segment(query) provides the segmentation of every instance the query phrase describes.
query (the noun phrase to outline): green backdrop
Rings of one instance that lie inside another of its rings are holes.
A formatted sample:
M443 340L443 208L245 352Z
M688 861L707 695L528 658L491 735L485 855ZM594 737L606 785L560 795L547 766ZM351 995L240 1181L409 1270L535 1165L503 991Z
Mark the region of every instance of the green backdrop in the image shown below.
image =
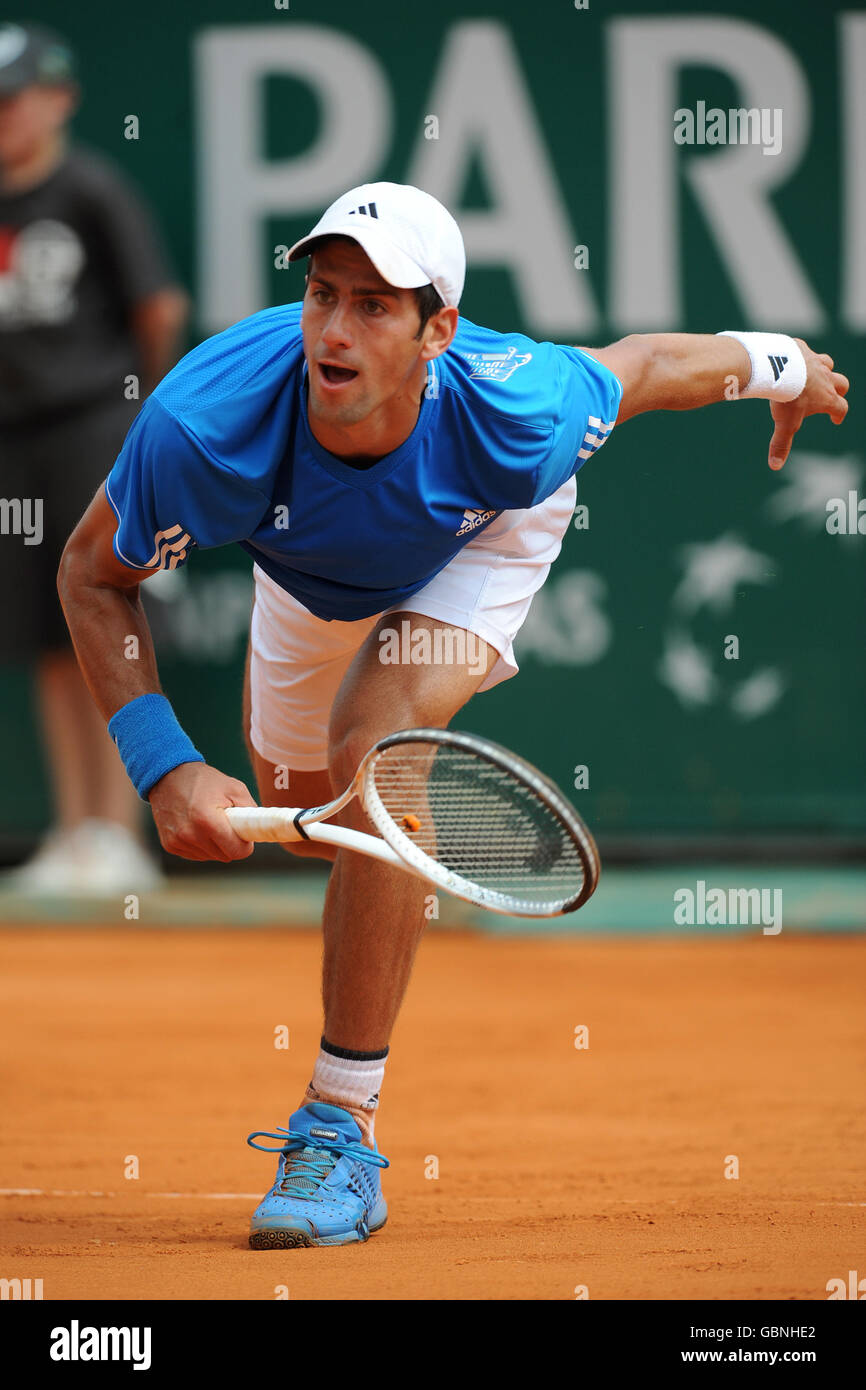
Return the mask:
M472 320L557 341L598 344L631 332L779 327L831 352L855 384L845 427L809 420L783 473L768 471L769 408L761 401L646 417L624 424L579 476L579 502L588 508L588 527L572 530L519 643L520 677L475 701L457 723L497 738L535 761L571 793L603 839L651 832L750 836L757 832L856 834L866 829L864 537L827 533L827 499L866 496L858 383L863 374L866 295L866 15L834 4L735 4L731 6L596 4L580 10L569 0L406 7L403 3L243 5L237 0L153 0L136 8L95 0L78 10L44 0L37 16L65 32L79 50L85 95L75 132L119 161L157 208L179 274L197 298L193 340L256 308L301 296L302 271L274 269L275 247L300 237L337 193L368 178L422 183L448 203L464 227L470 264L462 311ZM210 761L246 776L238 715L250 565L240 550L198 554L154 602L162 617L161 671L180 716ZM39 828L48 815L24 672L4 673L0 826ZM783 111L783 149L676 145L673 110L746 105ZM125 139L129 114L139 117L138 140ZM574 789L576 767L588 768L588 786Z

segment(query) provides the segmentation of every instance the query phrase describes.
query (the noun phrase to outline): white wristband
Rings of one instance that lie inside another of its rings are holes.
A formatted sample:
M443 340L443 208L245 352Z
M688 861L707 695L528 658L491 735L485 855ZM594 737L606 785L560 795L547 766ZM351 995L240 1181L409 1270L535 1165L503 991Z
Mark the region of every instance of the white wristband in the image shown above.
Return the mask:
M749 384L739 392L740 398L760 398L784 402L791 401L801 394L806 384L807 368L801 349L791 337L778 333L744 332L726 330L716 335L733 337L746 348L753 366Z

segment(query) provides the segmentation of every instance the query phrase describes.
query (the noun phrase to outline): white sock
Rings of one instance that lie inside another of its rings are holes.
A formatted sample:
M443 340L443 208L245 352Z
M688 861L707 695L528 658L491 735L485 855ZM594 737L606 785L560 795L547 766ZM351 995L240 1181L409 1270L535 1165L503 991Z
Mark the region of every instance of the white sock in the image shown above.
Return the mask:
M379 1103L379 1093L383 1083L388 1047L380 1052L367 1053L353 1052L335 1047L322 1038L319 1052L307 1093L307 1100L320 1098L324 1101L340 1106L353 1113L372 1141L374 1126L374 1113Z

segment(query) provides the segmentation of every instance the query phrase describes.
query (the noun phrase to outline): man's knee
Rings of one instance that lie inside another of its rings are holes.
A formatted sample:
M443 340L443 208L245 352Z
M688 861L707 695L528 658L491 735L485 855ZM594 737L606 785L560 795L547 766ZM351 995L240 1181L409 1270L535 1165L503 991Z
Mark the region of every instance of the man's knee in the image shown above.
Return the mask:
M391 712L385 726L380 719L344 723L341 719L333 720L329 732L328 769L335 792L339 794L350 785L364 757L378 740L402 729L418 727L430 723L410 708L403 707L399 713Z
M273 764L250 745L251 756L256 776L260 804L264 806L284 806L299 807L324 805L333 798L327 771L303 772L291 770L282 764ZM281 848L295 857L324 859L333 862L337 852L335 847L305 840L281 842Z
M328 768L332 783L341 792L349 786L362 759L374 740L367 738L363 725L344 730L333 728L329 736Z
M348 785L364 755L377 740L399 730L418 727L447 727L457 711L465 705L499 657L493 646L475 638L484 659L476 671L448 661L447 654L455 649L443 641L436 645L440 630L452 636L457 632L465 638L474 636L461 629L450 628L424 615L401 611L385 615L363 643L335 697L330 716L328 766L336 790ZM382 666L380 636L388 625L399 626L405 622L413 633L428 634L433 659L421 664ZM435 659L438 649L444 660Z

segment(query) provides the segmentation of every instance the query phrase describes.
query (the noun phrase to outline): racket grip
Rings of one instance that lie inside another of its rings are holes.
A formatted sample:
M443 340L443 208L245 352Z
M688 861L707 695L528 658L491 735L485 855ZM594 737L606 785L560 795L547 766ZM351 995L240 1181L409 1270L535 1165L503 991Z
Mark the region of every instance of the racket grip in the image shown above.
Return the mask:
M281 843L298 841L304 838L299 832L294 824L294 818L302 808L270 807L228 807L225 812L234 831L242 839L249 842L274 842Z

